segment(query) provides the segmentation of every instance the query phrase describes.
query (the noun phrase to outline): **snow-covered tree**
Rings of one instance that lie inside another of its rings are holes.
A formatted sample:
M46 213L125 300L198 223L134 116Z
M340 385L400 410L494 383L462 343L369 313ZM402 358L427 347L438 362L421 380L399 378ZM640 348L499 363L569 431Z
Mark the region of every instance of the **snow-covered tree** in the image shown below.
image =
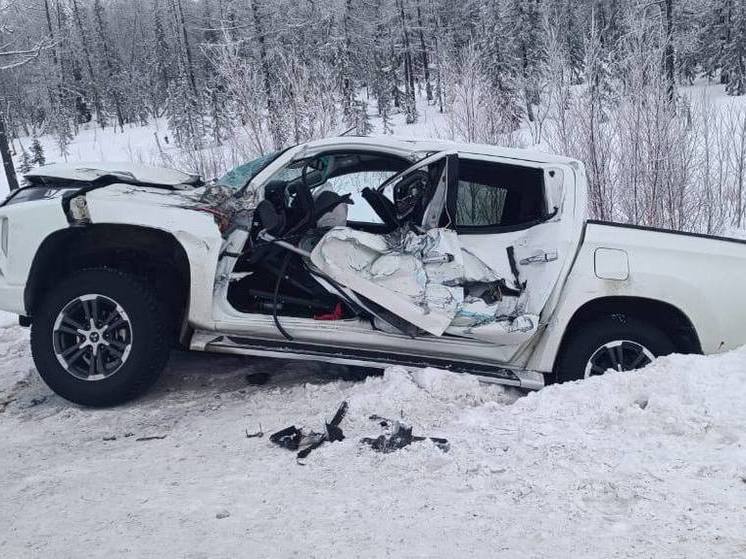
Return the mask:
M30 147L31 156L30 157L30 164L34 166L41 166L46 164L46 159L43 148L38 138L34 138Z
M723 47L722 62L722 72L727 77L726 92L730 95L746 95L746 2L730 1L726 4L726 12L724 16L727 22L727 32Z

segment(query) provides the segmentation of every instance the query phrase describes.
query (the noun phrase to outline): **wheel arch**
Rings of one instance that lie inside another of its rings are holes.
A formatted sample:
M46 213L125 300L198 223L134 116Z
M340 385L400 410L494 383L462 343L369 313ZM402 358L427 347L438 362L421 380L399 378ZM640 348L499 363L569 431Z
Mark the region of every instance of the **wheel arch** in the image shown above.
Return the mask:
M593 299L584 303L573 314L566 326L554 362L555 369L566 347L567 343L577 328L582 328L583 324L601 316L624 315L631 316L650 323L657 327L671 338L677 352L682 353L703 353L698 333L688 316L679 308L666 302L642 297L622 296L608 296Z
M34 309L48 289L64 277L77 270L98 267L112 268L133 273L145 278L168 305L179 333L183 333L187 321L191 280L190 263L184 247L171 233L158 229L144 226L117 224L93 224L83 227L72 227L56 231L45 238L33 258L24 293L24 302L27 313L33 321Z

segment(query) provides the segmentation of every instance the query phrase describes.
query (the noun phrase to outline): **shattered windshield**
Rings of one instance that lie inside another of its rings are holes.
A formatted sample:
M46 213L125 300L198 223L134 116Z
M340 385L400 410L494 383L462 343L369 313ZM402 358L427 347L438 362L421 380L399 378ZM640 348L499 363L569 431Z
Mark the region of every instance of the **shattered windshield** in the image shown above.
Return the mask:
M216 184L231 188L240 189L247 185L251 180L276 159L287 150L279 150L262 156L229 171L219 179Z

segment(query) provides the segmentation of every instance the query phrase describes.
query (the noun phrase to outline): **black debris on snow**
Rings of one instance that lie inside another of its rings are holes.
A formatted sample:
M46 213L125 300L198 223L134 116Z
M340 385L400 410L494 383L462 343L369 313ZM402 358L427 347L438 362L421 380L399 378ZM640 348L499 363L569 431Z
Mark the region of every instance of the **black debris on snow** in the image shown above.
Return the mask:
M299 429L293 425L270 435L270 441L286 449L295 451L298 450L297 458L302 459L308 456L312 451L320 446L325 442L341 441L345 438L342 430L339 425L347 413L348 405L345 400L340 406L331 421L325 424L325 432L321 433Z

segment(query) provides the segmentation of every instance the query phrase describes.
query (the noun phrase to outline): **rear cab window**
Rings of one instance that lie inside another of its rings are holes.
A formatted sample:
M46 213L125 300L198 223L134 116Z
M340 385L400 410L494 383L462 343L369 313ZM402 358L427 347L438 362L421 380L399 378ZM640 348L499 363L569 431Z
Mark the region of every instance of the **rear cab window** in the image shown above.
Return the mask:
M544 183L544 175L541 169L459 157L458 174L455 192L449 192L449 202L448 207L452 225L460 232L483 232L493 230L517 229L530 226L548 217Z

